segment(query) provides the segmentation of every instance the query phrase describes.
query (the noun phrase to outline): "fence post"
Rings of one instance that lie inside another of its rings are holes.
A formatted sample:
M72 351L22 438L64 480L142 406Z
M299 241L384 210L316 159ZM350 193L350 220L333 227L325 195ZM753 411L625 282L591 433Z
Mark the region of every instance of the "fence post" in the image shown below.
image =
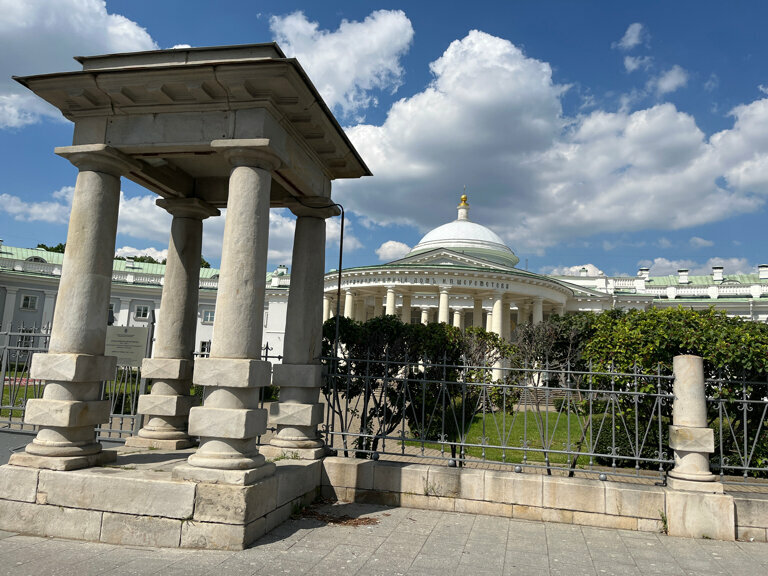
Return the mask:
M675 536L734 540L736 532L734 500L732 496L724 494L723 486L710 471L709 455L714 452L714 431L708 427L703 362L701 357L690 355L680 355L673 358L674 383L673 388L673 424L669 426L669 445L674 451L675 468L668 473L666 496L666 507L662 520L666 519L669 534Z

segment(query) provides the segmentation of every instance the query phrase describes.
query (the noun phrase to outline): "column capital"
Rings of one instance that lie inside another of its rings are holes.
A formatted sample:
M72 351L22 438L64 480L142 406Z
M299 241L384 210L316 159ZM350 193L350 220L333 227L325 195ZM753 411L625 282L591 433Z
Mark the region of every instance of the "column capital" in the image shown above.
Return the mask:
M323 219L340 215L341 211L331 199L317 196L303 198L301 202L294 199L286 200L285 205L297 218L308 217Z
M141 164L137 161L114 148L103 144L91 144L63 147L55 147L54 152L58 155L68 160L79 169L110 174L119 177L132 171L141 169Z
M451 288L451 286L440 286L439 288L439 292L442 293L447 294L450 292Z
M156 200L156 205L164 209L175 217L203 220L211 216L219 216L221 211L199 198L172 198L170 199L160 199Z
M266 138L256 139L233 139L215 140L211 142L211 148L223 154L233 167L243 166L260 168L271 172L283 166L283 161L270 145L270 140Z

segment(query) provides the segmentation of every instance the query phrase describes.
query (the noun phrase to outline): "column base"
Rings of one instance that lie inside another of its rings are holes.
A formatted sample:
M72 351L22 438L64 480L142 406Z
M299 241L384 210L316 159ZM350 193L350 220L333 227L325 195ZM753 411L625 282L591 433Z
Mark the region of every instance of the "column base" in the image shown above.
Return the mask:
M184 439L154 439L135 436L127 439L125 445L128 447L153 449L158 450L181 450L196 446L197 442L188 437Z
M173 469L172 474L172 478L176 480L186 480L196 482L218 484L251 485L264 478L274 475L276 468L275 463L267 462L257 468L253 468L245 470L229 470L209 468L204 468L187 464L181 464Z
M270 460L292 459L305 460L316 460L324 458L327 454L327 448L323 445L313 448L297 448L285 447L271 444L260 447L260 453Z
M112 450L104 450L95 454L79 456L42 456L21 452L12 454L9 460L10 465L23 467L62 471L76 470L85 468L101 466L115 462L117 458L116 452Z
M714 494L724 494L723 484L716 481L716 477L710 474L709 477L703 477L699 480L693 480L689 478L684 478L673 476L673 472L669 472L667 479L667 487L673 490L677 490L699 492Z

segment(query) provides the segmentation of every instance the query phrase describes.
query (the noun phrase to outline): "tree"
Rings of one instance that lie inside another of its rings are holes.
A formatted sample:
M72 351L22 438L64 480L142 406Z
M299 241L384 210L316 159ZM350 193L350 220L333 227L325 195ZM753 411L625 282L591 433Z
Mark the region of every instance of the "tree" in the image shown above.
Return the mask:
M42 243L37 243L37 247L45 250L49 252L60 253L64 253L66 245L65 243L59 243L54 246L49 246Z

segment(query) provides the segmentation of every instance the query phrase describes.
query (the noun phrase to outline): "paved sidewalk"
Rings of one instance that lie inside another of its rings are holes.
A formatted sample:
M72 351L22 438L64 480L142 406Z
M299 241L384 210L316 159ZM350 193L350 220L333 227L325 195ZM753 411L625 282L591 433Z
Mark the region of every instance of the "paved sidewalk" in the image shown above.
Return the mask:
M22 576L91 575L129 576L133 575L202 576L309 574L316 575L456 575L476 576L518 574L527 576L550 575L580 575L689 574L699 576L718 574L756 576L768 573L768 544L679 539L657 534L533 522L494 517L355 504L313 506L300 517L289 521L241 552L230 552L124 547L0 533L0 575Z

